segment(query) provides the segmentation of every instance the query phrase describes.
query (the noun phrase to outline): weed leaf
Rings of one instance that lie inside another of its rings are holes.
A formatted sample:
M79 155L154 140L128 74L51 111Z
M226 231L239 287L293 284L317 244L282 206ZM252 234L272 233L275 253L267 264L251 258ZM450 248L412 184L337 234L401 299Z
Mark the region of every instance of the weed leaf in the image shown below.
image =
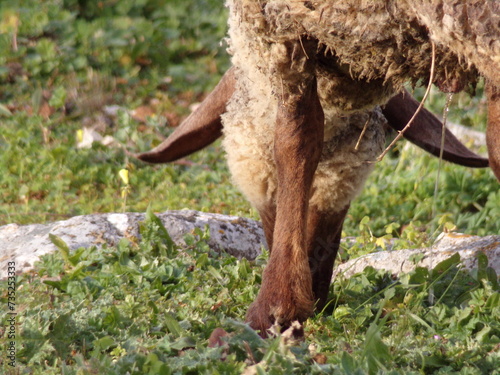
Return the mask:
M8 116L6 117L12 116L12 113L7 107L0 103L0 115L3 116Z
M181 337L183 333L183 329L173 315L169 313L167 313L164 318L164 322L167 328L168 332L175 336L176 337Z
M146 212L146 223L151 223L155 225L156 232L158 236L162 239L169 248L169 249L174 247L175 245L167 230L160 219L155 215L151 206L148 206L148 208Z
M56 235L49 233L49 238L54 245L58 248L63 258L66 265L69 266L75 266L76 264L70 258L70 249L66 243L66 242Z

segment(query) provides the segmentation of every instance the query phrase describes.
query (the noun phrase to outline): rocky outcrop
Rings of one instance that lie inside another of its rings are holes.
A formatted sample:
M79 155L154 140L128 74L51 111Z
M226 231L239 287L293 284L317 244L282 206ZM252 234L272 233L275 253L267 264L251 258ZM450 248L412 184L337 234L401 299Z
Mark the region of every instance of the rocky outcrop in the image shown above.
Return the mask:
M42 255L56 251L56 247L49 238L49 233L58 236L73 250L82 247L96 246L98 248L105 244L112 247L125 237L134 242L140 238L139 223L145 220L145 213L107 213L73 217L68 220L45 224L18 225L10 224L0 227L0 279L6 276L8 262L15 261L17 272L24 272L32 269L34 264ZM340 276L349 277L369 266L379 269L385 269L396 275L405 272L409 272L417 266L431 268L456 253L460 254L464 268L471 269L477 267L477 254L482 253L487 256L490 266L500 275L500 236L479 237L454 233L443 233L432 247L423 249L384 251L366 255L337 266L334 272L334 278ZM239 258L255 259L266 245L263 232L259 222L245 218L187 210L181 211L169 211L157 214L172 238L179 246L185 245L184 240L185 234L192 233L195 228L208 229L210 236L208 243L211 248L217 251L224 251ZM414 262L417 254L420 261Z
M334 271L333 278L341 274L345 277L349 277L354 274L362 271L368 266L378 269L384 269L396 275L409 272L418 267L433 268L441 262L458 253L461 259L461 263L465 269L470 269L477 268L478 264L477 254L482 253L488 257L488 265L494 269L500 275L500 236L492 236L481 237L455 233L442 233L438 238L432 247L420 249L387 251L383 251L370 254L351 260L338 266ZM416 261L413 259L421 259Z
M7 269L7 262L16 262L16 271L21 272L26 271L32 268L34 263L42 255L56 251L56 247L49 238L49 233L61 238L68 246L72 250L82 247L88 247L93 246L100 247L104 244L111 246L115 245L123 238L127 238L134 242L140 237L139 230L139 223L145 220L145 213L109 213L88 215L74 217L68 220L45 224L20 225L10 224L0 227L0 278L5 277ZM181 211L167 211L157 215L177 245L183 246L185 235L192 232L196 228L204 229L208 227L210 238L208 243L211 248L217 251L225 251L234 256L254 259L261 251L261 246L265 246L265 240L260 223L249 219L232 216L186 210Z

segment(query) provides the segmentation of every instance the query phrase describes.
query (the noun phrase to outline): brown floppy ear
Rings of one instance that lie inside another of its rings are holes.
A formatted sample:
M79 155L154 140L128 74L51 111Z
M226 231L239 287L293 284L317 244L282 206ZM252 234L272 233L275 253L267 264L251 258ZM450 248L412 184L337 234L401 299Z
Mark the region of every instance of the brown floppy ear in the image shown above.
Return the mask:
M408 140L426 151L436 156L440 155L442 129L443 125L441 121L429 111L424 108L422 108L409 128L405 131L404 136ZM403 129L415 112L419 104L405 89L391 99L381 110L387 119L390 126L394 129L398 131ZM488 159L481 157L470 150L459 141L450 131L446 130L443 157L446 160L460 165L479 168L488 167Z
M232 96L235 86L235 77L234 68L230 68L224 75L216 87L190 116L176 128L170 136L153 150L135 155L140 160L151 163L165 163L174 161L200 150L213 142L222 135L222 130L221 115L226 112L226 104Z
M491 84L487 84L486 89L488 100L488 126L486 134L490 166L499 182L500 180L500 88L496 87Z

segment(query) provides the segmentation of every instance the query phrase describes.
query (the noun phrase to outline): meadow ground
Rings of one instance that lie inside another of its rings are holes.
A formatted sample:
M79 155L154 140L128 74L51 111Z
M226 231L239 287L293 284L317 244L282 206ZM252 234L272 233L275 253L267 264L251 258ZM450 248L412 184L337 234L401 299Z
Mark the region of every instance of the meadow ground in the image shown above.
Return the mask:
M204 232L189 238L187 248L176 248L151 212L185 208L257 218L257 214L232 185L219 142L179 163L157 166L145 165L130 157L128 152L145 151L158 144L212 88L229 65L224 42L226 16L219 0L125 0L119 1L23 0L0 3L0 172L0 224L49 222L92 212L150 211L138 243L124 241L115 247L80 249L70 255L62 242L58 253L44 257L33 272L2 281L0 292L2 327L0 331L2 370L14 374L155 374L240 373L246 369L248 374L317 373L376 374L438 373L495 374L500 367L500 290L497 276L482 259L479 269L467 274L459 271L454 257L430 270L420 269L399 278L369 269L349 279L338 279L331 287L331 304L307 322L305 342L292 347L279 337L262 340L242 323L247 307L257 294L266 254L253 262L210 253ZM376 168L360 197L352 205L343 233L356 238L354 244L342 248L339 261L386 248L389 239L395 239L395 249L428 246L443 229L478 235L500 234L500 191L490 170L467 169L444 162L435 193L439 161L412 147L407 149L403 140ZM486 116L482 87L477 87L478 96L454 95L449 111L449 119L484 131ZM91 148L77 148L84 127L95 127L100 134L114 137L113 147L94 143ZM206 340L216 326L231 332L226 348L209 348ZM434 91L426 108L442 114L446 97ZM129 170L128 184L118 175L121 169Z

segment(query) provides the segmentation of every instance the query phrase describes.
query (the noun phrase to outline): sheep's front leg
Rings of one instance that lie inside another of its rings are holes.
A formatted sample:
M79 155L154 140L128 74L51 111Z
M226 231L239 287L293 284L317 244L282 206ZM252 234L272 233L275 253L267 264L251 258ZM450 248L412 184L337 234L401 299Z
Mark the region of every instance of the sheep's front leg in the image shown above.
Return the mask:
M304 321L312 314L314 301L312 292L311 277L306 243L307 239L307 215L312 182L321 154L323 139L324 116L318 97L315 77L308 77L306 82L302 81L297 93L289 92L290 86L286 87L280 101L276 121L274 150L278 181L275 224L272 240L272 250L268 264L264 272L261 289L257 298L248 311L247 320L254 329L261 331L261 335L265 336L268 328L275 322L285 327L295 320Z
M310 207L308 217L308 239L307 243L309 262L312 278L312 287L315 303L315 307L317 311L322 309L327 304L329 290L332 278L333 268L335 260L340 244L343 223L349 207L348 206L338 212L325 211L317 209L316 207Z
M496 87L491 84L487 84L488 106L488 126L486 135L490 166L498 180L500 181L500 87Z

